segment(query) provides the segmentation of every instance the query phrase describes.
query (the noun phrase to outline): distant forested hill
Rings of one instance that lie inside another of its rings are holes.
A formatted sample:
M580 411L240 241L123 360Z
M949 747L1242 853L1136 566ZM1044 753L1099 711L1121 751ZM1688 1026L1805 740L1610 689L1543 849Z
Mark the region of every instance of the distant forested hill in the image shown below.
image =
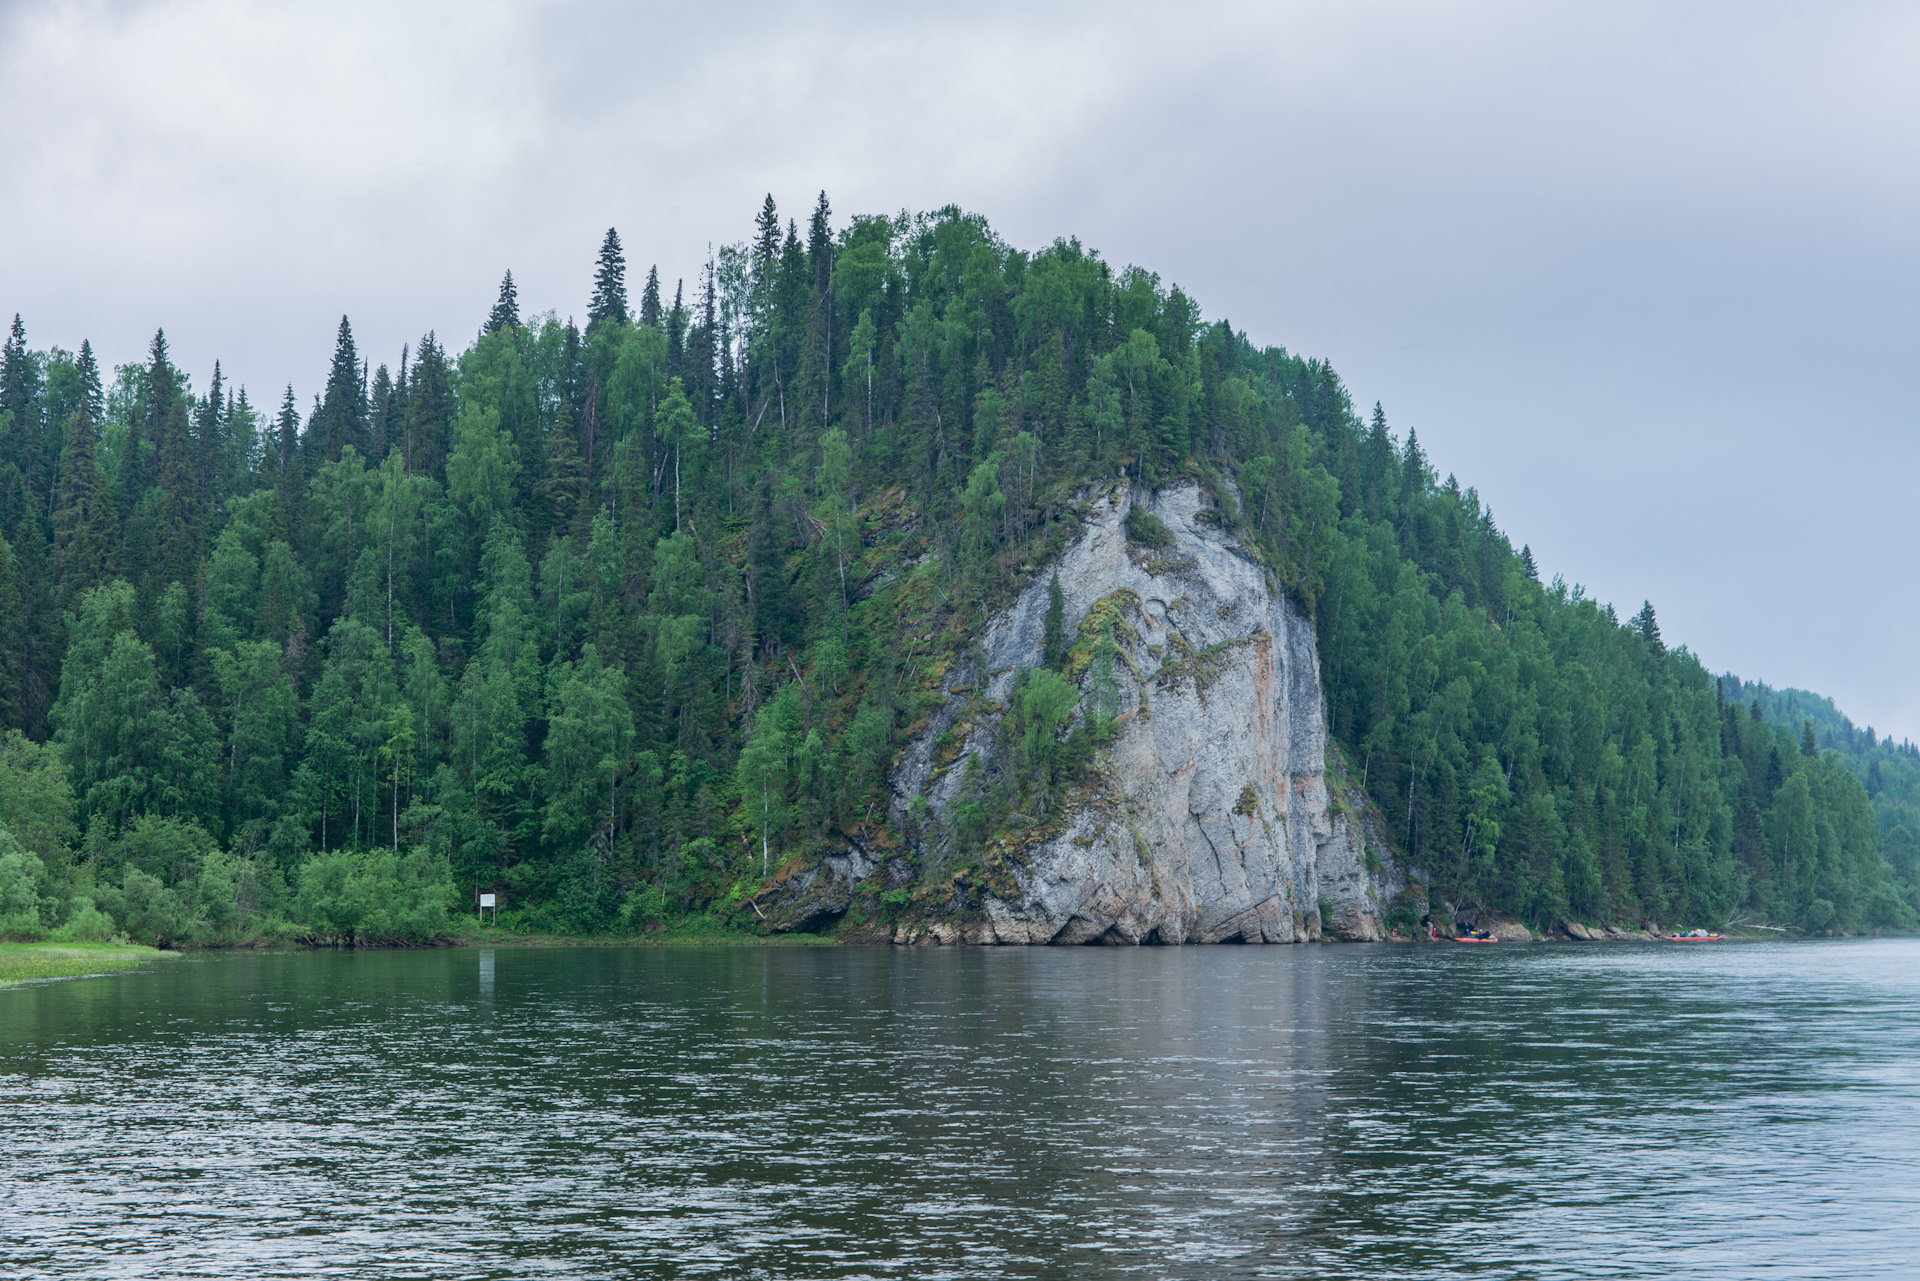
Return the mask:
M1863 784L1872 802L1884 854L1903 883L1920 876L1920 745L1879 736L1872 727L1858 727L1825 696L1794 688L1776 690L1762 682L1744 682L1730 672L1722 678L1729 696L1759 706L1763 719L1802 735L1809 724L1820 749L1827 752Z
M1021 251L960 210L834 223L824 195L802 225L764 204L748 238L719 252L691 285L629 280L625 248L607 232L582 321L522 315L511 276L470 341L435 336L373 361L343 319L318 393L253 401L219 366L190 378L157 332L144 361L103 370L93 350L33 349L16 317L0 366L0 822L0 931L226 941L263 933L366 940L428 937L488 886L523 928L632 930L696 914L736 923L764 880L886 820L885 780L899 742L931 705L939 672L1075 531L1074 502L1093 481L1196 479L1316 622L1333 733L1403 849L1448 895L1546 923L1561 917L1717 924L1737 916L1818 930L1907 925L1920 904L1907 811L1909 750L1827 751L1663 641L1651 605L1624 620L1517 553L1474 490L1433 472L1416 438L1357 410L1333 368L1240 334L1146 270L1114 268L1073 240ZM971 837L1013 820L1032 776L987 779ZM1030 751L1085 761L1046 735ZM1068 765L1037 775L1071 787Z

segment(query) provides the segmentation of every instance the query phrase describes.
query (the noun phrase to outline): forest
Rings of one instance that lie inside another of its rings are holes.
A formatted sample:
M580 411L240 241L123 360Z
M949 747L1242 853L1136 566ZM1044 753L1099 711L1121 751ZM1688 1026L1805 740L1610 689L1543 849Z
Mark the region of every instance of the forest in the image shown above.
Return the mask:
M1435 473L1414 433L1360 407L1328 363L1253 341L1147 270L1115 268L1074 239L1023 252L959 209L835 221L824 193L801 223L765 201L750 232L669 292L654 268L630 291L626 250L612 229L599 248L585 323L522 313L511 273L470 341L428 334L383 361L361 351L344 316L323 382L305 406L292 387L258 405L218 364L196 383L156 331L145 358L104 370L91 347L34 349L16 315L0 366L0 937L131 938L173 945L424 942L458 930L488 889L510 929L580 935L755 927L744 906L770 876L888 818L886 778L898 746L937 699L937 673L1074 533L1076 501L1094 484L1205 483L1227 521L1316 622L1330 725L1342 759L1379 807L1396 846L1450 898L1546 926L1561 920L1777 925L1804 932L1909 928L1920 908L1920 753L1728 676L1663 638L1651 603L1624 617L1515 549L1475 490ZM1036 712L1020 722L1048 785L1067 789L1095 744L1073 728L1078 687L1036 679ZM1013 808L991 795L966 815L974 842Z

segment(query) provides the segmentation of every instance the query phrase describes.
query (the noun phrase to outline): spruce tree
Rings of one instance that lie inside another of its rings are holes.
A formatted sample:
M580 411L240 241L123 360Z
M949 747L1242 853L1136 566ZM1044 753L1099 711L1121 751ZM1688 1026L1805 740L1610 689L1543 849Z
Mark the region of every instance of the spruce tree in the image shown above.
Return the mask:
M1523 545L1521 553L1521 564L1522 572L1529 581L1538 582L1539 578L1537 566L1530 549L1530 545Z
M20 653L19 727L36 741L46 736L46 719L57 688L65 628L53 605L53 587L49 551L38 514L17 522L14 553L21 608L25 616Z
M298 413L292 385L288 384L281 409L275 424L273 447L275 454L275 476L286 477L294 463L299 440L300 417Z
M88 340L83 339L76 365L82 401L96 427L105 412L105 401L102 384L97 362Z
M403 344L398 371L386 405L382 428L382 455L403 447L406 433L406 425L411 389L409 362L410 350L408 345Z
M97 441L91 397L84 396L69 425L63 451L53 519L55 535L53 566L56 599L63 608L71 607L81 594L113 578L118 552L117 513L98 473ZM91 365L91 349L83 342L82 361Z
M674 298L666 320L668 367L671 374L678 375L683 373L682 365L687 321L687 316L683 301L683 280L677 280Z
M223 391L224 384L220 363L216 361L209 391L198 405L194 416L192 438L192 458L197 498L202 508L212 508L225 497L221 483L219 460L224 456Z
M1427 459L1417 440L1417 431L1410 427L1401 460L1401 483L1403 500L1410 501L1422 493L1429 483Z
M173 582L194 583L201 510L191 463L191 445L184 402L176 397L157 445L154 481L160 495L153 532L157 540L154 557L149 563L153 593Z
M819 409L819 423L823 426L831 417L830 373L832 340L830 291L832 267L831 211L826 194L822 189L810 220L807 248L807 258L810 280L805 338L798 367L798 388L807 412Z
M489 314L484 332L491 333L510 327L517 327L520 323L516 288L509 269L503 278L497 300Z
M643 291L640 315L640 321L643 325L658 329L662 320L662 311L658 271L656 266L650 266Z
M21 315L16 312L6 339L0 346L0 411L13 413L16 431L24 422L32 399L33 383L30 354L25 344L24 329Z
M4 345L0 347L0 464L11 464L23 479L28 495L43 493L45 465L38 409L39 368L25 344L24 329L20 315L16 313ZM20 511L5 512L7 528L13 528L20 516ZM23 511L38 507L30 496L20 505Z
M780 250L780 224L774 199L768 192L761 210L755 220L755 233L752 250L755 272L760 284L764 286L770 283L773 267Z
M553 540L568 537L580 528L587 513L587 477L569 421L563 418L550 429L547 443L544 474L537 486L545 529Z
M689 336L687 387L701 424L710 423L717 389L716 385L719 326L716 266L711 257L705 267L701 293L700 320Z
M321 406L308 426L307 445L319 451L318 462L332 462L339 458L343 449L350 446L364 458L368 451L366 403L362 368L347 317L343 315L337 335L335 351Z
M1655 612L1649 601L1643 601L1643 606L1630 623L1634 631L1645 641L1656 656L1664 655L1665 649L1659 629Z
M1810 719L1804 719L1800 739L1800 747L1803 756L1809 758L1818 757L1818 749L1813 728Z
M615 229L609 227L599 252L594 281L594 290L589 310L589 333L608 319L624 325L629 319L625 274L626 268L620 240Z
M1386 502L1391 490L1392 473L1395 460L1388 423L1382 405L1377 401L1373 410L1364 457L1364 503L1367 518L1378 522L1387 516Z
M784 548L776 530L770 482L764 478L757 491L749 540L749 579L753 625L763 651L791 641L798 634L785 567Z
M590 491L595 476L597 456L601 451L601 443L595 434L599 419L588 399L590 381L585 364L580 332L570 317L563 332L559 375L556 389L559 401L559 417L570 431L579 429L584 447L582 461Z
M408 400L404 450L407 466L413 473L442 478L450 442L451 425L457 409L450 365L433 332L429 332L421 341L414 366Z
M392 416L395 387L387 366L383 363L375 372L369 402L370 460L376 463L384 459L391 439L389 427Z
M0 537L0 731L24 728L21 713L21 691L24 655L27 645L27 616L16 558L7 541Z
M121 506L123 513L130 514L151 481L150 472L157 443L165 429L177 391L164 330L157 330L152 341L142 387L143 395L142 411L131 426L121 470Z
M808 258L813 271L813 280L815 291L823 295L830 286L832 265L831 207L826 192L821 190L814 210L811 215L807 243Z

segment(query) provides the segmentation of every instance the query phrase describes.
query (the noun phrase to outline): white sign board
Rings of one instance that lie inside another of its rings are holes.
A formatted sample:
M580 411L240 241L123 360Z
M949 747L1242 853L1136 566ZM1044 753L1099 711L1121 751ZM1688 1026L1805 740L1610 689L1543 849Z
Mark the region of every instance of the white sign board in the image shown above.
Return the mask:
M492 908L496 907L496 895L493 893L482 893L480 896L480 901L479 905L483 908Z

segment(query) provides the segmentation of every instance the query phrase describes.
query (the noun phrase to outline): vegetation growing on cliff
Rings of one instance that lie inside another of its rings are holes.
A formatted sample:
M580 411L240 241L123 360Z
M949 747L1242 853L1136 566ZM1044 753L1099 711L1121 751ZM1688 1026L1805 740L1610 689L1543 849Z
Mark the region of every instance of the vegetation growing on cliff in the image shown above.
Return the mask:
M1628 623L1557 579L1543 585L1471 489L1439 477L1378 409L1363 423L1330 366L1254 343L1145 270L1116 270L1073 240L1021 252L960 211L833 223L824 195L803 226L763 206L749 241L725 248L671 298L651 269L634 301L618 236L603 241L586 325L520 313L510 276L478 335L457 353L432 334L371 371L343 317L324 387L304 413L292 389L264 410L216 369L197 390L157 332L145 362L102 372L92 351L31 350L17 317L0 361L0 719L1 908L4 933L218 942L265 936L401 941L432 936L484 886L522 926L580 932L644 928L694 911L748 919L758 885L850 831L887 843L884 777L982 624L1072 536L1088 484L1195 477L1318 623L1331 724L1402 845L1452 893L1523 915L1719 920L1738 912L1818 928L1905 924L1919 901L1909 825L1877 831L1867 794L1843 764L1754 717L1685 650L1664 647L1650 605ZM1072 688L1045 670L1022 681L1006 732L1017 769L961 808L963 849L1013 814L1045 815L1086 746L1060 743ZM1111 658L1056 634L1048 648L1074 674ZM1148 547L1165 532L1140 519L1129 533Z

